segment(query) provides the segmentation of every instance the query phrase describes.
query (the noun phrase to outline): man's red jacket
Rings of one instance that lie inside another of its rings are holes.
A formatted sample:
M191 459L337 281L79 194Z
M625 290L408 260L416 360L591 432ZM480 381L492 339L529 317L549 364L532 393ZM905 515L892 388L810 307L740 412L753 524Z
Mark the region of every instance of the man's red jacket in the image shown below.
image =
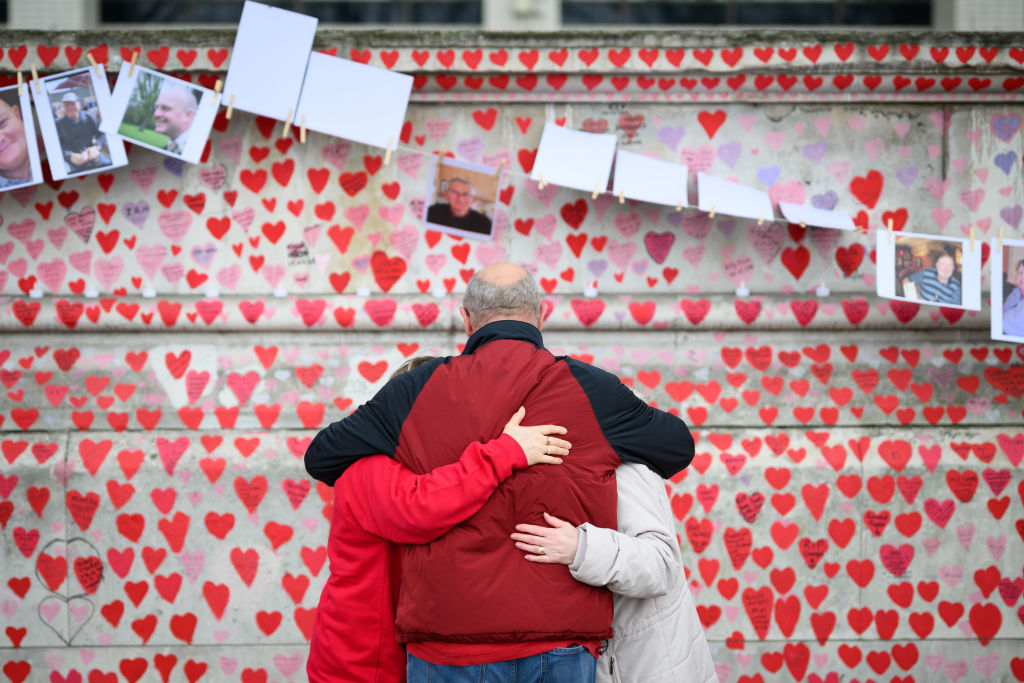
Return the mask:
M404 642L511 643L569 638L590 641L611 636L612 602L610 592L575 582L564 566L527 563L508 538L517 523L542 524L545 511L576 525L585 522L616 529L614 469L622 462L640 462L666 478L685 468L694 455L694 441L681 419L647 405L610 373L568 357L555 357L545 349L538 328L518 321L499 321L484 326L469 339L462 355L434 360L394 379L354 413L322 430L309 445L304 461L309 474L331 485L354 461L372 454L389 454L419 474L455 461L466 444L491 439L520 406L525 406L529 424L562 424L573 447L561 467L534 467L509 477L477 513L431 544L403 547L401 590L398 607L398 635Z

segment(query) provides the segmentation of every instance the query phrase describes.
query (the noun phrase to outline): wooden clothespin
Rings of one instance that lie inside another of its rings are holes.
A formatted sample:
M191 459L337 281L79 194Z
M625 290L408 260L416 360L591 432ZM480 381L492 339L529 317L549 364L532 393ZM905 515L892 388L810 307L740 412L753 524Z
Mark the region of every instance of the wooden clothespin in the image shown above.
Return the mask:
M887 221L888 237L889 244L893 244L893 235L894 227L892 217Z
M495 178L499 177L503 169L506 164L506 160L502 159L499 163L493 175Z
M41 90L39 80L38 72L34 63L30 64L30 69L32 74L32 78L34 85L36 94L40 94Z
M540 174L540 179L538 185L538 190L543 190L546 185L546 181L544 175L545 174Z
M969 229L970 249L972 253L975 248L975 234L973 224Z
M999 231L998 244L998 249L1001 251L1003 248L1004 231L1004 227L1001 226Z
M300 117L300 133L299 138L300 144L305 144L306 140L306 133L307 131L305 123L305 114L303 113Z
M763 225L765 218L764 214L762 214L758 220L757 223L758 227L759 226Z
M443 146L438 153L437 162L436 161L437 167L438 172L442 164L444 158L447 152L447 148Z
M800 222L800 226L802 229L806 229L807 227L806 223L803 221Z
M24 91L24 78L23 73L19 70L17 74L18 90L17 90L19 98L23 95Z
M598 196L600 193L600 189L599 185L596 185L594 190L592 194L591 195L592 200L596 200Z
M285 138L289 135L291 126L291 121L293 114L294 108L290 108L288 112L284 122L284 126L282 131L281 138Z
M384 160L384 166L388 166L390 164L392 156L393 137L389 137Z
M716 207L712 206L709 216L710 219L714 219L716 212Z
M676 211L677 211L681 212L683 208L683 199L680 199L677 204L676 207Z
M137 50L132 53L128 75L130 77L133 75L134 67L139 56L142 50Z
M97 76L102 76L102 70L99 64L91 52L87 52L86 55L89 62L96 72Z
M218 78L215 83L213 89L216 94L221 94L224 84L223 80Z
M233 109L233 105L235 97L234 92L230 96L225 116L226 119L229 120L232 118Z
M624 204L624 190L620 190L619 199L618 197L619 204Z

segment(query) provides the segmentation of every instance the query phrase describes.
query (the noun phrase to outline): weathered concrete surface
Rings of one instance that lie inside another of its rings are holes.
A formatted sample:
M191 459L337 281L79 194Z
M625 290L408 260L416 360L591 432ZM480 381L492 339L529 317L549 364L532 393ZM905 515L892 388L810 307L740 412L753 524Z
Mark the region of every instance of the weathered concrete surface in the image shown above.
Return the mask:
M471 271L505 257L535 271L554 309L544 328L548 347L604 366L684 418L699 436L696 462L669 486L688 569L722 680L1021 680L1021 555L1024 542L1024 347L990 341L987 313L902 305L875 297L872 231L892 217L907 230L953 236L1020 238L1022 196L1020 149L1024 48L1013 34L706 32L527 33L320 32L317 46L417 75L408 128L391 166L383 167L381 151L312 134L305 145L279 138L281 127L241 112L217 125L206 161L183 169L136 148L126 169L0 197L0 541L3 674L10 680L72 680L107 671L126 680L301 680L310 618L323 582L328 490L308 484L298 455L315 430L371 396L394 366L410 354L453 354L462 340L455 308ZM872 232L843 234L639 204L533 184L526 178L544 121L564 118L568 127L615 132L623 146L766 189L774 198L846 209ZM41 60L51 72L83 64L90 49L114 65L137 45L141 64L211 80L229 63L231 31L156 33L0 33L3 71ZM429 154L443 147L462 159L506 167L508 189L497 207L495 242L474 245L425 231L420 224ZM743 282L753 295L733 296Z

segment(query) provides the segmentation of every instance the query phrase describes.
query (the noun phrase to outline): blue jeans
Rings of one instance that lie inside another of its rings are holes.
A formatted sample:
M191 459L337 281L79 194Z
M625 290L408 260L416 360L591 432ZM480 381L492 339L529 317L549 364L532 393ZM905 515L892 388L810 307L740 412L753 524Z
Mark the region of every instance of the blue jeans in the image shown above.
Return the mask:
M410 683L593 683L596 673L596 659L582 644L566 648L558 648L529 657L481 665L451 666L433 664L420 659L411 654L407 654L407 678Z

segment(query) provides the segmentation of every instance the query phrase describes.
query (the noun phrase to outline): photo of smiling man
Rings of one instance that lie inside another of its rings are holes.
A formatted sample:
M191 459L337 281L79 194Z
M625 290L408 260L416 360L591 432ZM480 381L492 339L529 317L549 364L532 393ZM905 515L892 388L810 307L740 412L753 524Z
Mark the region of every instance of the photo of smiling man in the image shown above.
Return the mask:
M0 90L0 191L42 182L42 176L28 93L18 94L17 85Z
M428 205L425 218L425 222L429 228L474 239L491 240L493 233L493 213L496 199L500 189L500 179L490 167L479 166L447 158L431 165L431 175L427 185L434 191L427 199Z
M111 97L112 116L109 125L104 124L101 128L135 144L193 164L198 163L209 136L220 98L219 93L159 72L137 66L129 73L130 63L122 66Z
M173 155L182 155L187 145L189 133L196 115L201 92L181 81L152 72L139 73L132 91L122 120L117 130L118 135L130 140Z

